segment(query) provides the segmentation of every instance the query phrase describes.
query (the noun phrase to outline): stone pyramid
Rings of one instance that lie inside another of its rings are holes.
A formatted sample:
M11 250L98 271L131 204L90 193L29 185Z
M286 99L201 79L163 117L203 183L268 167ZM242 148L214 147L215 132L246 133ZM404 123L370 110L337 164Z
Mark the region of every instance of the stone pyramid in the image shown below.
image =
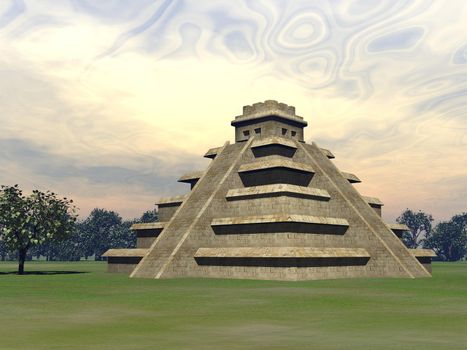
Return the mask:
M158 278L197 277L298 280L359 277L430 277L432 252L420 249L408 250L398 237L408 228L403 225L387 225L381 218L381 200L360 195L353 184L360 182L357 176L339 170L332 162L333 154L327 150L304 142L304 131L308 123L294 113L296 108L270 100L243 107L243 113L230 123L235 127L235 143L226 142L222 147L210 149L204 156L212 159L206 170L183 175L178 181L191 184L191 190L187 195L163 199L158 204L160 223L137 224L132 227L138 238L137 249L112 249L107 252L109 271L128 271L131 277Z

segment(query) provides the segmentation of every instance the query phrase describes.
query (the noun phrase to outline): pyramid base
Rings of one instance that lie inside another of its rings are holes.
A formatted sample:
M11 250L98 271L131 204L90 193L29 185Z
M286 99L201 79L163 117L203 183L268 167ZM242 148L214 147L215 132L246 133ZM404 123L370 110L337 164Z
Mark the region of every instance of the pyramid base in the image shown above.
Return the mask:
M279 281L295 281L318 280L348 278L411 278L401 270L400 274L393 271L375 271L354 266L344 267L301 268L279 268L257 267L228 267L210 266L197 273L189 274L181 274L171 271L169 271L160 278L209 278L232 279L276 280Z

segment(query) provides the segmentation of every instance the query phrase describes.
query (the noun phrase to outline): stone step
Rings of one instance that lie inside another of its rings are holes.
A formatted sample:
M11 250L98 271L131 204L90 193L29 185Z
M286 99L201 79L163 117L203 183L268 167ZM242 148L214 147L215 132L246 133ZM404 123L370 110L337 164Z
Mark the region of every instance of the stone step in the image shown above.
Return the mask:
M278 156L271 156L260 158L261 160L254 162L241 165L238 170L242 182L245 187L259 186L263 185L285 183L300 186L308 186L315 172L313 168L309 165L293 161L287 158Z
M210 148L204 155L205 159L206 158L214 159L217 155L219 151L222 147L216 147L214 148ZM332 159L336 158L335 157L335 156L329 149L321 148L321 151L325 154L327 158ZM290 139L284 138L277 137L279 136L276 137L280 139L290 141L285 144L285 143L282 145L286 146L291 145L288 147L291 147L296 148L295 143L293 143ZM255 140L255 142L252 146L253 149L254 145L256 145L256 147L261 147L261 143L257 140ZM267 140L268 144L272 144L274 143L270 143Z
M321 150L323 154L324 153L326 157L330 159L334 159L335 157L333 153L329 150L324 148L320 148L320 150Z
M130 273L137 265L147 253L149 249L109 249L101 256L107 258L107 268L108 272L115 273Z
M131 226L131 230L136 234L137 238L142 237L157 237L163 229L167 223L168 222L155 222L151 223L140 223L134 224Z
M191 184L190 185L192 190L202 176L204 175L205 171L191 171L193 172L186 173L181 176L178 180L178 182Z
M111 258L141 258L145 256L148 251L148 249L126 248L128 249L110 249L105 252L102 256L104 257Z
M151 223L140 223L131 225L131 230L136 234L137 240L136 244L137 248L149 248L154 241L160 234L167 223L168 222L155 222Z
M255 157L258 158L270 156L275 155L289 158L293 157L296 151L297 147L294 140L278 136L269 136L255 139L252 143L251 149Z
M217 218L211 221L211 226L215 233L220 235L225 234L248 234L271 233L285 232L298 233L307 233L324 234L343 235L349 226L347 220L339 218L325 217L302 215L264 215L262 216L253 216L235 217Z
M364 248L324 248L302 247L229 247L227 248L199 248L195 254L195 260L200 265L225 266L274 267L272 268L295 267L355 266L362 265L366 265L370 259L370 255Z
M393 232L397 237L402 238L403 233L406 232L410 231L410 228L404 224L394 223L385 223L388 228L393 231Z
M376 198L377 197L362 196L365 201L371 206L373 207L373 206L381 208L384 204L383 203L380 199Z
M409 250L413 256L418 257L437 257L437 254L431 249L422 249L418 248L416 249L409 249Z
M309 247L224 247L220 248L199 248L194 257L215 257L220 258L227 257L250 258L324 258L347 257L366 257L370 258L370 256L366 249L362 248L335 248L329 247L325 248Z
M252 149L266 146L275 145L279 145L290 148L296 149L297 147L295 143L292 139L278 136L267 136L269 137L265 137L257 139L253 141L251 147Z
M222 147L216 147L208 150L204 155L205 159L206 158L214 159L215 158Z
M160 207L170 206L174 206L179 205L186 199L187 195L186 194L184 195L175 196L160 198L155 204Z
M174 214L177 209L183 202L186 199L187 195L180 195L182 196L178 196L163 198L161 198L156 204L158 207L158 212L159 220L163 220L168 222Z
M270 185L254 186L250 187L233 189L229 190L226 196L227 200L240 200L260 198L265 198L283 196L305 198L307 199L329 201L330 197L329 193L325 190L288 184L274 184Z
M381 217L382 215L382 206L384 205L382 201L379 199L374 197L362 196L363 199L368 203L370 207L372 207L377 214Z
M344 177L351 183L361 183L361 181L355 174L346 172L341 172Z
M238 172L243 173L256 171L265 170L276 168L284 168L294 170L301 172L310 173L315 173L314 169L310 165L302 163L295 162L291 160L285 158L277 157L270 157L272 158L246 164L240 165Z
M432 268L431 264L432 262L432 258L437 257L437 255L433 250L429 249L409 249L410 253L420 262L427 271L431 273L432 272Z

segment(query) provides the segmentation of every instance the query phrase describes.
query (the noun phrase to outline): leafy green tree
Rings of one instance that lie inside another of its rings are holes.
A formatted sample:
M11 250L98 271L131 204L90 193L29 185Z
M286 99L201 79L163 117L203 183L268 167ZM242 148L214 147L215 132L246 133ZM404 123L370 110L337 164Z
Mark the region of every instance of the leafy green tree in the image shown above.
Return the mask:
M78 233L80 240L80 250L82 254L82 255L86 260L90 257L94 255L95 251L95 245L94 247L95 239L95 235L86 219L83 223L82 227L79 229Z
M425 213L421 211L415 212L407 208L396 220L398 223L407 225L411 231L403 236L402 239L407 247L413 249L418 247L423 241L425 239L429 238L432 230L432 225L433 219L432 215Z
M426 242L425 247L433 249L437 254L440 257L444 260L451 261L456 261L461 259L467 254L467 212L454 216L447 222L441 222L436 226L432 235Z
M81 235L83 247L83 251L85 258L94 255L96 260L102 260L102 254L111 247L110 238L122 223L122 218L115 212L99 208L95 208L85 220L83 223Z
M45 256L47 261L79 261L83 255L82 251L82 247L80 233L80 227L82 226L82 222L76 222L73 231L67 239L62 241L56 241L48 242L38 247L37 251L35 251L35 256Z
M44 192L34 190L30 196L24 196L21 189L16 185L14 186L1 186L0 195L0 240L3 241L9 251L17 250L18 254L18 274L24 274L24 264L28 252L31 247L40 245L50 241L59 241L64 239L71 234L76 218L76 208L72 205L72 201L65 198L58 198L56 194L50 191Z
M82 255L80 248L79 236L75 230L70 237L70 238L64 241L56 242L53 248L54 252L53 259L61 261L78 261L81 259Z
M134 248L136 245L136 236L130 229L132 224L135 223L133 219L130 221L123 221L119 226L112 230L109 236L109 248Z
M158 216L156 210L148 210L142 214L142 216L138 219L122 221L120 225L116 226L111 230L109 231L108 238L109 248L134 248L136 245L136 237L135 233L131 230L131 226L135 223L147 223L154 222L158 220Z
M144 213L143 214L139 220L139 222L143 223L147 223L156 222L158 219L158 215L156 211L154 210L149 210Z
M135 223L146 222L154 222L158 219L156 210L148 210L138 219L129 220L123 221L117 213L103 209L95 208L84 221L79 221L75 223L72 234L65 240L61 241L55 241L49 240L40 245L34 246L30 249L30 253L37 258L45 257L47 261L61 260L62 261L78 261L82 257L88 258L94 255L98 261L102 253L109 248L134 248L136 245L136 235L131 230L131 225Z
M30 250L32 256L36 257L36 259L40 259L41 257L45 257L47 262L48 261L52 261L56 260L57 251L59 242L58 242L50 240L48 241L42 243L42 244L35 246L33 246ZM65 241L68 240L67 238Z

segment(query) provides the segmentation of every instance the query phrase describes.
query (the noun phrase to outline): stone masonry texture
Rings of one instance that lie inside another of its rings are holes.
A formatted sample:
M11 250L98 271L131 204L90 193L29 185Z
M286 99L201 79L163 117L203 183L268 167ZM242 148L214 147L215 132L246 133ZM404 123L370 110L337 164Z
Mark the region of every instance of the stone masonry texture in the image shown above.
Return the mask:
M236 117L231 123L235 130L235 143L211 148L204 156L212 159L207 169L183 175L180 181L189 183L191 188L186 195L161 199L159 203L160 223L136 225L132 228L137 236L138 254L109 250L109 272L129 272L131 277L158 278L201 277L281 280L305 280L362 277L397 277L414 278L431 276L431 252L407 249L395 233L406 227L394 227L383 222L381 216L382 203L378 198L362 196L354 186L360 181L357 176L339 169L333 164L331 151L304 142L304 132L307 122L295 114L295 107L271 100L243 107L243 114Z

